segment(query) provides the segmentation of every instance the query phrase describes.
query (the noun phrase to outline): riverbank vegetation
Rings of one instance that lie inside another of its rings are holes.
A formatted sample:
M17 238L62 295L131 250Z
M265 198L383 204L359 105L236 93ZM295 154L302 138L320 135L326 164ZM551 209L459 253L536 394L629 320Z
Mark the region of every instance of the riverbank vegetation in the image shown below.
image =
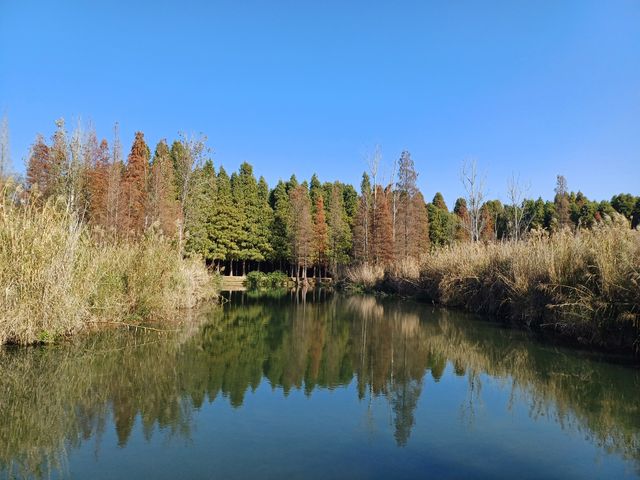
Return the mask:
M525 186L515 176L507 181L507 203L488 198L476 162L465 162L460 174L465 195L457 199L451 212L440 192L427 203L418 187L418 173L410 153L406 151L390 166L391 178L381 179L379 149L371 155L359 189L339 181L323 182L315 175L301 183L294 175L270 188L263 177L256 178L251 165L245 162L230 176L222 166L214 166L205 138L181 135L176 141L159 140L152 154L142 132L137 132L126 161L122 154L117 125L110 145L106 139L99 141L95 130L78 128L69 136L64 121L59 120L50 141L38 134L30 150L24 183L5 195L6 212L23 210L56 218L52 210L68 212L58 229L75 233L74 224L83 234L73 233L60 244L61 253L92 241L99 252L116 249L108 258L115 259L129 251L159 245L167 251L155 255L163 259L144 268L158 268L162 274L178 269L194 271L197 261L222 275L244 275L252 271L285 272L302 284L310 277L327 277L364 288L415 293L444 304L497 315L518 323L559 331L587 343L638 347L639 324L637 230L640 220L640 197L622 193L599 203L568 189L566 177L557 176L554 200L527 199ZM174 303L158 293L152 301L124 300L101 289L92 296L118 310L144 317ZM41 231L34 236L24 235L25 248L42 234L41 248L47 252L59 251L44 246L48 237ZM64 265L54 273L73 280L75 267ZM59 304L64 312L78 302L72 294ZM49 328L19 338L49 337ZM65 296L51 287L41 287L46 295ZM268 282L259 274L252 274L250 283ZM25 269L38 259L24 256ZM151 281L155 288L176 281ZM168 258L176 259L172 266L159 267ZM78 312L65 321L75 325ZM150 281L153 275L141 275L141 282ZM113 269L128 263L114 260ZM5 221L16 221L11 213ZM127 289L138 288L127 281Z

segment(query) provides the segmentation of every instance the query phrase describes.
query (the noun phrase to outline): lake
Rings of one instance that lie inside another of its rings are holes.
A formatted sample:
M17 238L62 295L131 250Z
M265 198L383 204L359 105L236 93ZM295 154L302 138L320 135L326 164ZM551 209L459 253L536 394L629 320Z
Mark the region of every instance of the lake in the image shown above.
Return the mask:
M0 350L0 470L5 477L106 478L487 478L640 478L640 370L604 357L540 342L525 332L507 329L478 317L406 300L340 295L321 290L307 292L227 293L227 303L188 314L178 322L149 329L100 331L57 346Z

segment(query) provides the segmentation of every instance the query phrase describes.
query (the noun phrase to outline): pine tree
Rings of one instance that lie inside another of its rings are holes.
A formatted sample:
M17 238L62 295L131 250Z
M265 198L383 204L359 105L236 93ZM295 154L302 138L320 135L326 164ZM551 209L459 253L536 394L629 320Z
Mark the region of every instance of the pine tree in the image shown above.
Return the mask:
M149 149L144 140L144 134L141 132L136 132L135 137L124 173L122 181L122 190L125 201L125 208L123 222L123 226L126 230L126 232L137 235L143 232L146 226L146 214L145 210L146 202L147 180L149 165Z

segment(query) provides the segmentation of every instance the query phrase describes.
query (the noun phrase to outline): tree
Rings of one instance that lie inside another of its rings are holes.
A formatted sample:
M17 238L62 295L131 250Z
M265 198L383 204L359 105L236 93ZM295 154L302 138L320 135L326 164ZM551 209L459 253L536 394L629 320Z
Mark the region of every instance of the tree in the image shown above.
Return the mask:
M26 180L28 190L32 193L38 193L45 198L51 194L53 180L52 175L51 152L42 135L38 134L34 143L31 147L27 165Z
M434 196L432 203L434 207L444 211L448 212L448 208L442 194L438 191Z
M320 269L320 276L322 276L322 267L326 268L328 241L328 230L325 213L323 194L317 194L314 211L314 258L315 262Z
M398 259L418 258L428 247L428 218L424 199L417 186L417 173L412 159L409 152L403 151L398 164L398 176L395 191L388 189L392 204L395 194L397 209L395 227L395 236L393 236L393 214L392 217L392 243L395 238L395 254Z
M124 168L121 146L119 135L119 126L116 122L114 126L114 135L112 151L112 160L109 169L107 182L106 199L106 213L105 226L107 230L113 233L124 230L123 225L125 216L124 213L125 199L122 190L123 184L122 179Z
M11 166L10 142L8 117L5 113L0 121L0 182L8 176Z
M507 192L511 208L510 230L511 236L516 242L522 237L533 217L526 217L526 213L523 204L525 195L529 188L521 185L519 177L512 174L511 178L508 181Z
M349 253L351 249L351 232L348 222L348 217L344 203L344 196L338 183L336 181L331 189L331 193L328 204L328 247L327 254L331 270L334 275L337 274L340 267L349 262Z
M370 223L372 211L373 195L369 176L366 172L362 174L361 193L358 204L354 225L354 258L358 261L365 263L370 260L370 240L371 228Z
M479 241L481 233L484 227L485 219L482 214L481 210L485 195L484 190L484 179L478 177L477 162L474 160L463 162L461 173L461 180L466 193L466 201L467 217L463 221L463 226L468 230L471 241Z
M637 229L640 224L640 197L637 197L632 214L632 228Z
M555 191L555 198L554 200L557 220L559 229L565 228L569 226L571 222L570 217L570 209L567 186L567 182L565 177L561 175L557 175L557 181Z
M460 241L467 241L471 239L471 237L469 225L470 225L469 214L467 207L467 201L463 198L458 198L455 203L454 210L455 215L457 220L455 230L455 238Z
M636 202L636 197L630 194L625 194L621 193L613 196L611 200L611 206L619 213L623 215L628 219L631 220L633 212Z
M258 185L254 175L252 166L245 162L240 167L238 174L232 174L231 182L232 195L239 214L240 223L238 243L239 250L238 257L242 262L242 275L246 270L246 261L255 261L259 262L265 260L263 253L268 243L268 238L261 228L261 217L263 210L258 194Z
M274 250L271 241L271 233L270 229L273 222L273 211L269 202L269 188L267 183L262 175L258 181L258 207L259 213L255 231L256 239L255 243L264 260L273 258Z
M92 224L108 230L108 192L110 171L111 167L110 154L107 141L103 139L98 147L94 162L90 171L89 177L90 207L90 220Z
M391 187L384 191L379 184L376 188L376 193L374 197L375 206L372 221L371 246L371 259L374 263L385 266L393 262L394 258L394 251L392 237L392 221L391 212L389 206L389 200L392 194Z
M159 229L166 235L172 237L177 233L177 229L181 218L181 209L177 199L175 188L174 169L170 152L167 142L163 139L157 144L151 164L148 193L148 205L147 207L149 224L157 224ZM215 173L211 172L215 180Z
M216 184L217 189L216 198L211 210L211 215L209 235L212 241L212 247L211 260L228 260L230 263L230 274L234 275L233 265L233 261L239 258L240 249L238 242L240 235L241 222L239 212L232 195L230 178L223 167L220 167L217 177Z
M298 185L290 191L289 195L291 208L289 218L290 241L292 260L296 268L296 277L300 279L300 269L302 269L302 278L306 280L307 274L307 269L313 259L313 229L311 213L311 204L308 189L303 185Z
M147 225L145 208L146 204L147 190L147 180L149 165L149 149L144 140L144 134L141 132L136 132L122 180L122 189L125 200L124 207L125 205L123 225L127 232L136 235L142 233Z
M206 260L215 261L220 255L216 247L216 236L213 232L212 224L215 218L212 210L217 203L216 192L217 181L214 167L211 160L207 160L203 166L195 169L191 178L190 195L186 198L185 210L187 221L185 225L186 236L185 251L199 255ZM160 151L158 157L160 164L168 163L167 167L171 167L169 158L163 158L167 153L159 143ZM165 198L170 193L165 191L160 194L161 198ZM176 209L180 208L174 195L173 200L176 205Z
M182 246L184 234L184 225L189 221L187 212L185 208L187 202L193 186L192 180L195 170L199 168L204 164L205 158L209 151L206 145L206 136L187 136L180 133L181 139L172 144L171 153L174 171L176 186L176 192L180 206L184 218L180 224L178 229L179 245Z
M281 270L283 262L288 261L291 255L289 241L290 237L289 226L289 213L290 209L289 196L287 190L287 186L281 179L270 194L270 205L273 212L272 222L270 230L270 241L273 251L273 259L279 263Z

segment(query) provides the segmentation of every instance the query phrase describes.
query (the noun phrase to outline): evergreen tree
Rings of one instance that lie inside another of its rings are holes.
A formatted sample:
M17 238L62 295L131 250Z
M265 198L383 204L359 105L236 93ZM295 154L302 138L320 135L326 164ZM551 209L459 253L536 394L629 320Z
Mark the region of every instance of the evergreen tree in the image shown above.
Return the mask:
M246 261L255 261L259 262L265 260L263 252L268 242L268 237L263 237L261 230L261 216L263 209L258 196L258 185L254 175L252 166L245 162L240 167L238 174L233 174L231 178L232 197L237 208L240 222L240 236L238 240L238 257L242 262L242 275L246 270Z
M636 199L633 195L629 194L622 194L622 193L613 196L611 200L611 206L619 213L623 215L631 221L634 208L636 203Z
M313 228L311 212L311 206L308 188L303 184L295 187L291 190L289 196L291 208L290 209L289 221L290 243L292 260L296 268L296 277L300 278L300 269L302 269L302 278L307 278L307 269L313 260Z
M345 209L343 193L339 185L334 184L332 188L331 195L328 204L328 249L327 254L332 272L334 275L338 273L339 268L349 262L349 253L352 247L351 243L352 239L351 234L351 230L348 224L348 216Z
M271 241L271 233L270 229L273 223L273 211L269 202L269 188L265 179L261 176L258 182L258 206L260 211L255 231L256 237L255 243L263 258L268 260L273 258L274 250Z
M233 262L239 258L240 248L238 244L238 240L241 236L241 223L240 214L233 198L230 179L223 167L220 167L216 180L217 194L211 213L210 228L209 233L212 243L212 247L211 260L226 260L230 262L230 274L232 275L236 273Z
M272 224L270 230L270 241L273 251L273 259L279 263L281 270L283 267L283 262L287 262L290 258L291 254L289 242L290 235L289 228L289 212L290 210L289 197L287 190L287 186L281 179L270 194L270 203L273 214Z
M322 268L326 268L328 241L328 229L326 221L324 203L324 198L319 190L316 194L316 200L313 217L314 223L314 258L315 262L320 269L321 277L322 275Z

